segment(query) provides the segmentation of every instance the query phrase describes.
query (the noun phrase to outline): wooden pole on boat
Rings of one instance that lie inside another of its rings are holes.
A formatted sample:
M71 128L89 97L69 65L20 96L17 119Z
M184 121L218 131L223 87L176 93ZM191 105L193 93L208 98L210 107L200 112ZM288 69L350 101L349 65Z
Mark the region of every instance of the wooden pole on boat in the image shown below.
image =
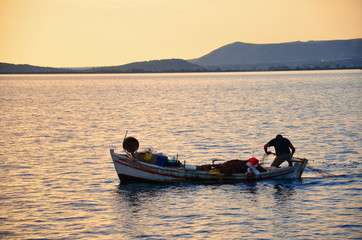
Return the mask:
M128 129L125 134L124 139L125 139L128 133Z

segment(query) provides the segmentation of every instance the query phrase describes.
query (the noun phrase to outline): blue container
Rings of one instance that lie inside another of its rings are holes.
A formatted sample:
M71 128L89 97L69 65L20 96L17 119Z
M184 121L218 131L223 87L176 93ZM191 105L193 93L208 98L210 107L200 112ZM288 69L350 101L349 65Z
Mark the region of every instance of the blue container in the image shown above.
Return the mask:
M160 166L164 167L166 165L168 158L167 156L157 155L157 165Z

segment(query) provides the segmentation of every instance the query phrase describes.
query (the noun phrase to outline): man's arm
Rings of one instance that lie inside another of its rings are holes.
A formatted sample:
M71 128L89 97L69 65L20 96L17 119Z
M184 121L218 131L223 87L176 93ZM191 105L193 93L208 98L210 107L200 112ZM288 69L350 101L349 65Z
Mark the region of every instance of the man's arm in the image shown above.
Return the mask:
M292 143L290 147L292 151L291 156L292 158L295 152L295 149L293 145L292 146Z
M267 155L271 154L271 152L266 150L268 149L269 146L269 143L266 143L264 146L264 150Z

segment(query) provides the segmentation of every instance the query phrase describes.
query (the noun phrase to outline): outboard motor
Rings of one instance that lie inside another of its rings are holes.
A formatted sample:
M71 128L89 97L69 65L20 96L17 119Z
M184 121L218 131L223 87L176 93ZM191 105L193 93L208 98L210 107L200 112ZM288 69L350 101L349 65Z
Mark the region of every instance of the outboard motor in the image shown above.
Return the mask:
M133 137L128 137L124 139L123 143L123 147L125 151L131 154L134 160L138 160L137 159L135 155L136 150L137 151L139 147L139 143L137 139Z

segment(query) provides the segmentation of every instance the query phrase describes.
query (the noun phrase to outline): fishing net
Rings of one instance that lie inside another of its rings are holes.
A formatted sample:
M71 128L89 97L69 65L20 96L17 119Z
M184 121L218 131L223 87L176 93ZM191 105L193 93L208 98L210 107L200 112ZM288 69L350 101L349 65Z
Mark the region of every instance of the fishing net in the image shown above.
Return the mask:
M326 177L337 176L333 174L327 172L313 167L308 163L307 166L307 168L313 172L321 175Z
M250 161L246 160L239 160L235 159L235 160L226 161L226 162L219 164L209 164L197 166L197 170L205 171L209 171L214 169L218 169L223 174L231 176L235 173L246 173L249 167L245 165ZM266 172L266 170L259 165L255 168L260 172Z

